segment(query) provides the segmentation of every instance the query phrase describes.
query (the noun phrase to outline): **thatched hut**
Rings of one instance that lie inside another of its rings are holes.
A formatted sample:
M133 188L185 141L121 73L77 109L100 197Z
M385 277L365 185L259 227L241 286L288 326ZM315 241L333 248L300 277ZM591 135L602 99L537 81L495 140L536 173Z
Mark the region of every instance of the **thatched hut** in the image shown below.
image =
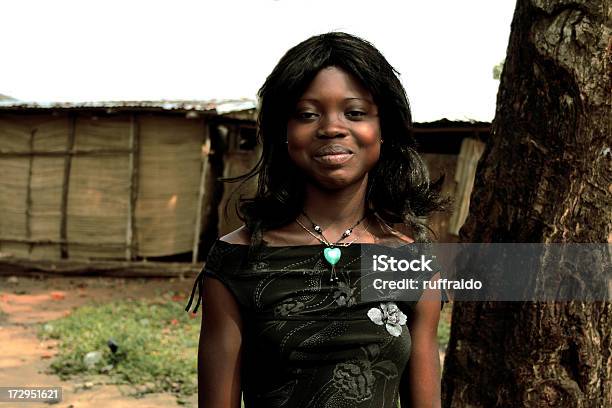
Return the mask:
M214 195L216 177L251 167L257 155L254 139L254 102L249 100L229 101L179 101L68 103L29 103L10 100L0 103L0 251L5 259L24 259L57 265L57 261L144 261L183 254L178 260L197 261L201 256L201 238L212 228L217 234L217 225L211 227L209 220L217 220L217 207L222 198ZM225 154L232 156L220 170L210 154L222 145Z

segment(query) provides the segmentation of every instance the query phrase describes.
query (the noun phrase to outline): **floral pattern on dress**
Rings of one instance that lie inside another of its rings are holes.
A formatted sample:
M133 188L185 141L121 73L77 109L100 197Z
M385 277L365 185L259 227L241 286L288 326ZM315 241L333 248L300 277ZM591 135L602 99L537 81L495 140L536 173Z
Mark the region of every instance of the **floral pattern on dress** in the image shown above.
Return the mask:
M371 367L371 363L367 360L355 360L337 364L333 373L333 382L335 387L340 390L345 398L359 402L366 401L372 397L372 390L375 380Z
M351 306L356 303L355 294L356 288L351 286L345 282L340 281L337 288L334 293L334 299L336 303L340 306Z
M281 304L275 307L274 311L274 315L278 317L285 317L290 315L290 314L299 312L305 308L305 304L303 302L290 298Z
M270 265L266 262L260 261L259 262L255 262L251 264L251 268L255 271L265 271L269 266Z
M400 336L402 332L402 328L401 326L406 324L407 317L398 307L394 302L389 302L385 303L381 303L379 308L371 308L367 313L367 314L371 321L378 325L385 325L387 330L392 336L396 337Z
M389 360L385 360L379 361L380 353L380 347L374 343L360 349L364 352L364 358L352 360L336 364L333 373L333 384L342 394L344 398L358 402L362 402L368 400L372 397L372 392L378 375L387 380L398 377L398 370L395 364Z

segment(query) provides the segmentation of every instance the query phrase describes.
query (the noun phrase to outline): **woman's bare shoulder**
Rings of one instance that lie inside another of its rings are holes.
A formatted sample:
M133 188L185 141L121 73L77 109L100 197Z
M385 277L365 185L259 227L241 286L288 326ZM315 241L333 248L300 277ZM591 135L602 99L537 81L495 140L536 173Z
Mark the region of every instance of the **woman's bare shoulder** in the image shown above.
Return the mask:
M241 244L246 245L250 244L250 234L247 228L244 225L239 228L219 238L222 241L234 244Z
M409 230L404 224L397 224L393 226L393 232L391 234L402 242L405 243L413 243L415 242L410 231Z
M414 242L414 239L400 232L395 233L389 233L376 238L376 243L383 245L395 246L399 246L412 243Z
M377 216L372 224L373 235L375 236L375 241L380 244L400 244L413 243L414 240L411 236L410 231L402 224L398 224L390 225Z

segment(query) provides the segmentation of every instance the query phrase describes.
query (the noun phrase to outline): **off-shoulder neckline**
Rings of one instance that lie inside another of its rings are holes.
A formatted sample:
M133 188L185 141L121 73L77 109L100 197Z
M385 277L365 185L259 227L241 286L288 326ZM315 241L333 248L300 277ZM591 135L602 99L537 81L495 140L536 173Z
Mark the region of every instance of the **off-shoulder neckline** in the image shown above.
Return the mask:
M262 249L278 250L283 249L306 249L310 248L317 249L321 249L327 247L325 244L321 243L320 244L298 245L269 246L262 247ZM406 243L395 247L385 246L387 245L376 243L366 243L356 242L346 247L338 247L344 249L352 247L369 246L378 247L382 247L396 249L400 249L408 246L414 244L419 244L415 241L410 243ZM215 244L220 243L223 245L236 247L241 248L248 249L249 244L242 244L232 243L218 239L215 242Z

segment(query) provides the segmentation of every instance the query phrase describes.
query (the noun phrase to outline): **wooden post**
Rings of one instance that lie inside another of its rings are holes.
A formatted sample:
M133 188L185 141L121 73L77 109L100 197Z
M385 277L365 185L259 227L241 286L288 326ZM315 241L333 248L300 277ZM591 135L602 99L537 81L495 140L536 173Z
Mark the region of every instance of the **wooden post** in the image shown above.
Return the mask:
M25 211L26 215L26 239L30 240L32 237L31 225L32 211L32 182L33 162L34 156L30 154L29 161L27 182L26 191L26 207ZM29 150L32 151L34 150L34 139L37 129L33 129L30 133L29 146ZM28 254L31 254L33 248L33 244L28 244Z
M74 149L76 125L76 114L68 114L69 123L69 129L65 159L64 164L64 170L62 190L60 234L60 239L63 243L60 246L61 259L68 259L67 231L67 222L68 216L67 212L69 189L71 167L72 155L71 153Z
M196 218L194 232L192 259L192 263L197 263L199 249L202 215L202 209L208 164L208 157L210 150L210 140L208 123L204 120L204 143L202 144L201 155L201 167L199 191L196 210Z
M126 260L130 261L134 258L135 242L134 235L135 215L135 211L138 189L138 183L139 149L140 145L139 140L139 132L137 118L133 112L131 116L129 147L130 147L129 160L129 193L127 217L126 240Z

